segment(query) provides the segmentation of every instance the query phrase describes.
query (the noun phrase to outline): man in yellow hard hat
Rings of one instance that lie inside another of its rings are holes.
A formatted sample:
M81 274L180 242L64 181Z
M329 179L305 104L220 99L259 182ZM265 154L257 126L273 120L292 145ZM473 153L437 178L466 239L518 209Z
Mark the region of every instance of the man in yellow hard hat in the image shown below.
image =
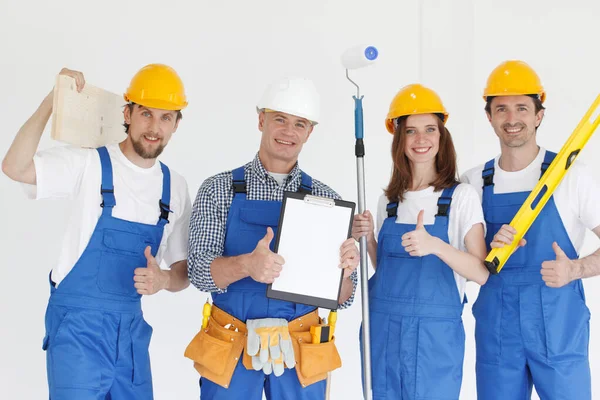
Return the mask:
M318 309L313 306L266 298L267 284L274 282L286 265L281 256L273 252L274 237L278 224L284 191L300 192L336 199L341 197L327 185L311 177L299 167L298 160L301 151L319 120L320 102L316 89L310 80L302 78L283 78L270 83L257 105L258 127L262 134L260 147L253 160L242 166L210 177L200 186L193 210L190 226L189 274L192 284L202 291L212 293L213 302L211 318L206 329L201 330L188 347L187 355L195 361L195 366L201 376L201 400L249 399L260 400L264 392L267 399L325 399L327 373L340 366L341 362L334 342L311 344L310 326L320 325ZM344 269L339 308L346 308L352 303L356 284L356 269L359 260L354 238L341 242L339 267ZM258 350L252 337L260 329L272 332L269 351L281 357L252 357Z
M591 382L588 355L590 313L585 303L582 279L600 274L600 251L578 260L586 230L591 230L600 237L600 211L597 206L600 190L590 171L578 159L570 168L528 231L518 248L507 261L500 273L490 276L486 284L482 286L473 308L476 324L475 334L477 353L476 369L478 397L485 400L530 399L533 385L541 398L552 400L591 399ZM485 164L470 170L461 179L474 185L481 195L487 230L486 242L489 250L512 243L516 232L509 224L557 154L537 145L537 131L543 119L546 93L536 72L526 62L511 60L498 65L490 74L484 94L486 114L500 142L501 153Z
M13 180L23 183L31 199L68 198L75 200L59 259L54 265L50 277L50 297L45 319L46 332L42 347L47 353L47 367L50 398L69 400L107 399L120 400L153 399L151 370L148 350L153 330L142 316L141 296L153 294L161 290L180 291L188 286L186 257L191 204L186 180L157 160L179 125L182 110L187 104L183 84L173 69L160 63L144 66L134 77L125 95L124 121L127 138L120 143L90 150L63 145L37 152L38 143L53 109L53 90L49 93L35 112L18 132L2 163L3 172ZM64 69L59 73L74 78L79 92L86 83L82 72ZM163 271L159 266L162 260L171 268Z

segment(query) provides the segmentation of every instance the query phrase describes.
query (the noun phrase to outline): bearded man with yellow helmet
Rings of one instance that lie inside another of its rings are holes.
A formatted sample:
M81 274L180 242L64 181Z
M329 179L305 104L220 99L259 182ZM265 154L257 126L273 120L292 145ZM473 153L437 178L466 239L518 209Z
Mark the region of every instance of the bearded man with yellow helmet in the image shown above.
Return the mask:
M58 146L37 152L38 143L53 109L53 90L49 93L35 112L21 128L3 161L2 168L5 174L22 185L31 199L70 198L73 203L59 259L52 262L52 271L49 277L50 296L45 318L46 331L42 344L47 356L49 394L51 399L74 400L110 399L117 400L153 399L152 377L148 350L153 330L142 315L141 296L153 294L161 290L180 291L188 286L187 269L188 228L191 205L186 180L157 159L177 128L187 101L182 81L171 67L161 64L149 64L136 73L125 94L124 125L128 136L120 143L111 144L95 149L85 149L72 146ZM85 86L83 73L65 68L59 73L74 78L78 92ZM163 259L170 270L162 270L159 265Z

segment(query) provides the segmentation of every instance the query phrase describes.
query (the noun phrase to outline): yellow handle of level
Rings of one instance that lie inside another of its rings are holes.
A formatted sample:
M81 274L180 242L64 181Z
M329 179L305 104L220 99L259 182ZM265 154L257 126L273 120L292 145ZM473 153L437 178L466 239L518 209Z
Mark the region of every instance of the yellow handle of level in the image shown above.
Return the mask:
M510 223L517 232L512 243L499 248L492 249L485 260L485 265L492 274L498 273L503 267L540 212L562 180L565 174L600 123L600 94L595 100L555 158Z

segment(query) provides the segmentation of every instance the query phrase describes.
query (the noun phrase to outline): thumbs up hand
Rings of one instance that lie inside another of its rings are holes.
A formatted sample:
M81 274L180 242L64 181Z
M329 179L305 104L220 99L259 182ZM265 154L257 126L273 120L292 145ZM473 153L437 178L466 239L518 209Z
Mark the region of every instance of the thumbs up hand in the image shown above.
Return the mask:
M544 281L548 287L559 288L569 283L577 278L577 267L576 263L568 258L568 257L555 241L552 246L556 256L556 259L552 261L544 261L542 264L541 274Z
M248 275L257 282L266 283L273 283L275 279L279 276L285 261L281 256L271 251L269 246L274 236L272 228L268 226L266 235L258 242L254 250L250 254L248 258L248 262L246 266Z
M139 294L146 295L152 295L168 287L169 283L169 276L168 272L161 269L156 260L152 255L150 246L146 246L144 253L147 261L147 266L134 269L134 286Z
M425 256L431 254L436 254L439 250L440 239L429 234L425 228L423 221L424 210L421 210L418 215L416 227L413 231L406 233L402 236L402 245L411 256Z

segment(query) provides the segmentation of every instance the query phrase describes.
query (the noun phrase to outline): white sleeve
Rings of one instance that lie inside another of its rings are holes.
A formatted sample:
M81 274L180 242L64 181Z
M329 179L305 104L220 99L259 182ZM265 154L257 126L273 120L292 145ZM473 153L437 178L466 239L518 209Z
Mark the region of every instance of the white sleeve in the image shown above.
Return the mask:
M168 238L165 253L163 258L167 266L169 267L178 261L187 260L188 251L189 228L191 213L191 202L189 193L187 183L183 177L178 177L183 182L181 192L182 196L181 201L181 213L175 221L174 224L173 229Z
M79 192L83 175L86 168L91 159L92 154L92 150L68 145L69 146L57 146L42 151L38 151L34 156L33 160L36 173L36 185L23 185L24 190L29 198L36 199L59 198L73 199Z
M460 176L460 182L468 184L475 189L476 192L479 197L480 203L482 198L483 192L482 194L483 188L482 190L483 180L481 175L484 165L480 165L467 171Z
M458 227L459 231L458 237L460 241L460 250L466 251L465 238L468 233L475 224L482 223L484 230L484 236L486 228L481 201L477 192L474 187L467 183L461 183L457 189L461 189L458 198L458 214L459 222Z
M596 178L591 174L591 170L584 164L580 163L575 163L572 168L576 166L577 170L571 172L577 172L576 183L578 216L580 220L588 229L592 230L600 225L600 209L597 204L600 199L600 187Z

